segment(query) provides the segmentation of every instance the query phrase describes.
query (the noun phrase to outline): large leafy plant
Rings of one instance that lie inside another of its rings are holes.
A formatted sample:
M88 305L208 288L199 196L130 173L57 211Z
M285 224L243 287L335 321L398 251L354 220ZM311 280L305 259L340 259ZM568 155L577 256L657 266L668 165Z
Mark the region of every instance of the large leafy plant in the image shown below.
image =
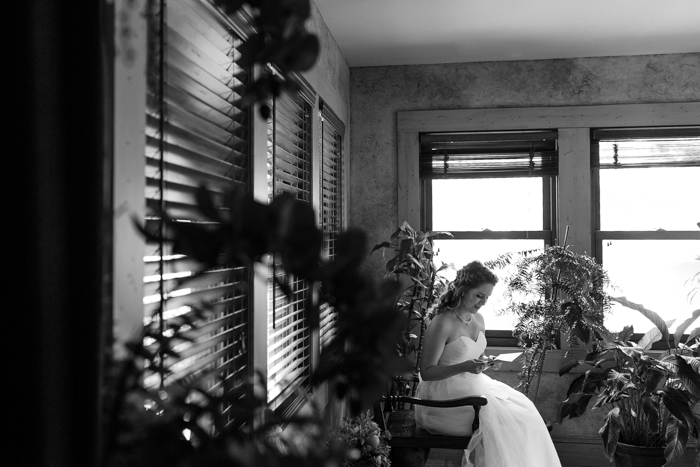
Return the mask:
M584 374L574 379L567 392L567 399L559 404L557 417L559 424L566 418L574 418L584 414L591 399L597 398L591 410L603 408L608 411L600 431L606 456L613 461L619 443L645 447L663 448L666 460L665 467L673 465L683 453L691 436L697 439L700 432L700 416L696 409L700 396L700 328L695 328L683 339L685 333L700 315L700 309L696 310L677 327L671 341L668 326L657 313L621 297L614 300L641 313L656 325L636 343L631 340L634 328L627 326L619 334L602 330L588 344L593 346L584 359L571 361L561 373L565 374L576 366L585 365L587 369ZM669 351L653 351L651 345L660 340ZM694 465L700 465L699 454Z
M413 359L415 374L420 366L420 351L423 337L431 309L446 286L446 280L440 273L448 268L447 264L436 266L434 260L435 254L434 239L439 235L452 235L445 232L422 231L413 229L406 221L391 235L390 240L374 246L372 253L378 250L391 251L390 258L386 263L385 275L403 286L396 300L396 309L407 317L403 334L403 338L397 347L398 354L404 357Z
M524 349L525 355L519 375L518 389L525 394L529 394L532 381L537 376L537 388L546 356L549 351L559 348L559 337L565 332L571 348L580 347L582 342L586 342L598 329L602 329L604 316L610 309L610 297L605 291L610 282L606 271L592 258L586 255L574 253L564 246L548 246L541 250L504 254L495 260L484 263L489 267L508 271L505 280L505 307L500 311L515 315L516 322L513 334L518 340L518 345Z

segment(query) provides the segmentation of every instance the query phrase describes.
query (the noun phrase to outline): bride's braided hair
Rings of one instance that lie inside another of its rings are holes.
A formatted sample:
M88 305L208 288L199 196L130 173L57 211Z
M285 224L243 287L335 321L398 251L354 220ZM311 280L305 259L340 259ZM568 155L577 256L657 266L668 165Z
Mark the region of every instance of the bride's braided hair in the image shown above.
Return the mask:
M447 289L441 296L439 300L439 305L440 309L453 309L459 306L463 296L466 292L485 283L496 285L498 280L496 275L479 261L472 261L458 271L455 279L448 285Z

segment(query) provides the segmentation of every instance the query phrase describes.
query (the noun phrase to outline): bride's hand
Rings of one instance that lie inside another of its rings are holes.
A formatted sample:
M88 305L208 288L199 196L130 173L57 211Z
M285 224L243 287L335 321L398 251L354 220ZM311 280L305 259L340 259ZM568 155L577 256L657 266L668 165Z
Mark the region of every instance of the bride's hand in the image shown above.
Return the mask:
M465 362L465 372L471 373L478 374L485 370L488 366L488 362L480 359L472 359L474 360L469 360Z
M487 356L489 357L484 357L483 360L487 362L488 366L487 366L486 370L489 369L498 370L501 368L502 362L498 361L497 360L495 356Z

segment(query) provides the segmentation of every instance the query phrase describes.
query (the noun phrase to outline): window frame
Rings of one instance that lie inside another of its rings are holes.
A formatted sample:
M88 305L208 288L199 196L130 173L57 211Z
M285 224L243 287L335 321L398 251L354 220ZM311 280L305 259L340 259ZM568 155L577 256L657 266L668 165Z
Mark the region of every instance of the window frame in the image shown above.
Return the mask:
M623 168L595 167L591 166L593 220L594 224L593 237L593 256L599 264L603 264L603 245L605 241L614 240L700 240L700 230L693 231L689 230L668 230L664 229L654 230L601 230L600 170L626 170ZM652 345L652 349L658 350L667 349L665 342L659 341ZM637 341L643 337L644 333L634 333L630 339ZM673 346L675 336L670 335L670 345ZM593 133L597 128L591 128L591 139L593 147ZM682 338L687 338L689 334L685 333ZM661 165L657 167L665 167Z
M319 133L315 115L316 93L302 81L301 89L297 92L285 92L278 97L271 99L271 117L267 123L268 193L269 202L282 193L293 193L294 198L318 208L314 200L319 190L317 179L319 158L314 142ZM278 382L287 381L288 385L270 400L270 361L266 363L268 392L268 402L273 409L291 415L303 404L305 395L312 390L310 382L315 350L315 337L312 333L306 304L313 299L313 287L308 281L284 274L292 289L293 298L284 297L272 281L278 274L276 266L279 260L272 255L267 255L269 270L267 318L267 356L287 363L279 371L286 375L297 373L291 380L282 379ZM278 182L283 179L278 174L286 172L277 168L278 161L288 164L294 161L301 164L299 172L306 174L298 178L299 182L286 189L280 189ZM277 139L283 132L287 134L282 138L299 150L284 156L278 155L278 149L283 149L282 144L278 144ZM279 342L288 342L295 349L290 356L286 354L289 345L271 352ZM279 332L279 323L289 321L275 343L271 343L271 337ZM280 131L279 116L289 120L285 124L295 126ZM288 309L281 317L278 313L278 309ZM297 365L297 370L290 371L290 363ZM300 140L295 142L289 140L290 136ZM295 392L285 394L291 387ZM284 302L280 307L277 298ZM292 317L300 314L300 319Z
M247 39L242 27L210 3L169 0L146 10L149 17L147 67L148 72L144 164L146 215L142 219L147 229L162 235L165 223L155 212L155 208L165 209L180 222L208 222L197 211L193 194L200 183L209 182L211 191L219 200L233 185L248 188L247 166L250 155L246 144L238 148L230 141L241 128L247 129L250 119L249 110L243 107L233 87L249 78L249 69L238 62L239 56L233 52ZM208 270L196 283L178 284L174 277L193 274L197 267L186 257L169 260L170 246L162 240L145 248L143 281L144 315L148 320L154 312L161 323L168 323L166 308L194 306L202 301L211 307L213 312L201 320L202 324L192 336L193 341L178 349L180 356L172 359L166 383L182 378L198 378L201 389L217 393L223 390L222 379L232 386L241 385L250 375L250 356L247 352L250 307L249 296L236 285L249 279L249 269L225 265ZM199 321L196 313L192 309L175 314L186 314ZM156 261L146 261L149 251ZM189 292L177 295L173 290ZM234 81L229 78L240 72ZM166 37L179 38L169 42Z
M344 206L346 185L344 165L346 159L343 146L345 138L345 125L329 105L320 99L318 105L319 139L319 171L318 210L320 230L323 232L324 244L322 252L325 258L330 259L334 258L336 254L335 244L338 236L345 228L345 218L346 210ZM336 334L336 312L333 306L325 304L320 307L318 338L319 353L327 346ZM329 200L325 201L327 188L324 174L328 165L330 171L331 164L335 164L335 177L330 176L333 183ZM326 132L328 132L337 144L328 153L326 141L328 140ZM338 222L328 222L327 213L335 210L338 214L334 217ZM326 206L331 206L327 211ZM333 187L337 188L333 193Z
M626 230L622 231L608 230L602 230L600 217L601 213L600 196L600 170L611 170L606 167L591 167L592 195L593 205L594 236L593 243L595 255L595 259L602 264L602 245L605 240L691 240L700 239L700 231L684 230ZM697 124L688 126L697 128ZM591 128L592 132L600 128ZM614 170L625 170L623 168ZM662 164L657 167L664 167Z
M545 246L550 246L556 243L556 234L553 228L556 223L556 195L557 177L550 175L536 176L542 180L542 194L543 198L542 207L542 224L543 230L509 230L497 231L493 230L483 231L464 231L450 230L452 236L438 235L434 239L447 241L460 240L505 240L510 239L521 240L534 240L539 239L543 240ZM421 179L421 203L422 201L420 224L422 231L434 231L432 224L432 179ZM487 329L485 335L491 345L507 347L516 347L518 343L511 330L507 329ZM494 178L517 178L515 177L499 176ZM458 179L472 179L472 177L461 177Z
M630 104L611 105L444 110L402 111L397 113L397 162L398 172L397 221L420 226L421 208L419 170L419 133L424 132L490 131L507 130L528 130L542 128L558 129L559 138L559 171L557 191L557 218L553 230L557 238L563 238L568 226L567 244L573 252L594 255L594 235L592 185L590 161L590 128L644 126L680 126L697 124L697 116L700 112L700 102L682 103ZM562 350L568 350L566 340L562 339Z
M262 373L267 382L268 354L267 340L268 336L268 308L267 291L268 259L264 258L262 262L254 265L252 289L254 315L252 321L253 340L252 345L253 367ZM320 176L322 157L320 147L317 143L321 134L320 103L323 98L318 90L323 88L316 80L314 76L297 76L305 93L311 100L311 165L311 192L310 201L317 215L319 229L321 225L321 215L320 206L321 196L319 180ZM252 173L253 197L260 202L268 203L267 156L268 147L267 121L260 117L259 105L255 105L251 145L253 149ZM344 178L341 185L342 195L342 226L344 230L347 226L348 174L348 157L343 157L341 174ZM310 338L311 354L310 363L312 372L317 368L320 361L321 342L320 329L313 329ZM280 408L290 413L300 409L304 400L297 398L296 402L289 404L282 404ZM342 119L334 113L341 128L343 154L346 154L347 131ZM321 405L327 402L328 392L322 389L313 392L313 398ZM330 104L324 103L325 108ZM256 74L261 72L257 69ZM334 106L338 103L334 101Z

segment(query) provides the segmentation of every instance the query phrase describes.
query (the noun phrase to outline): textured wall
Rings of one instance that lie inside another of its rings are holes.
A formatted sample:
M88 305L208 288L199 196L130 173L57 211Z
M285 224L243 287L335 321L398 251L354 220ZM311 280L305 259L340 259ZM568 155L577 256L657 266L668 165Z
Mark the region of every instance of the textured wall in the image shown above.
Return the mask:
M336 42L316 6L312 1L312 13L306 25L309 30L319 37L321 48L315 67L309 72L304 74L322 98L330 104L333 109L347 125L348 121L350 86L349 87L350 73L349 67Z
M364 228L369 233L372 244L386 239L402 220L397 219L396 111L410 110L622 104L700 101L700 53L688 54L526 61L492 62L411 66L352 68L350 73L351 189L350 224ZM369 264L372 270L381 271L379 258L373 258Z

